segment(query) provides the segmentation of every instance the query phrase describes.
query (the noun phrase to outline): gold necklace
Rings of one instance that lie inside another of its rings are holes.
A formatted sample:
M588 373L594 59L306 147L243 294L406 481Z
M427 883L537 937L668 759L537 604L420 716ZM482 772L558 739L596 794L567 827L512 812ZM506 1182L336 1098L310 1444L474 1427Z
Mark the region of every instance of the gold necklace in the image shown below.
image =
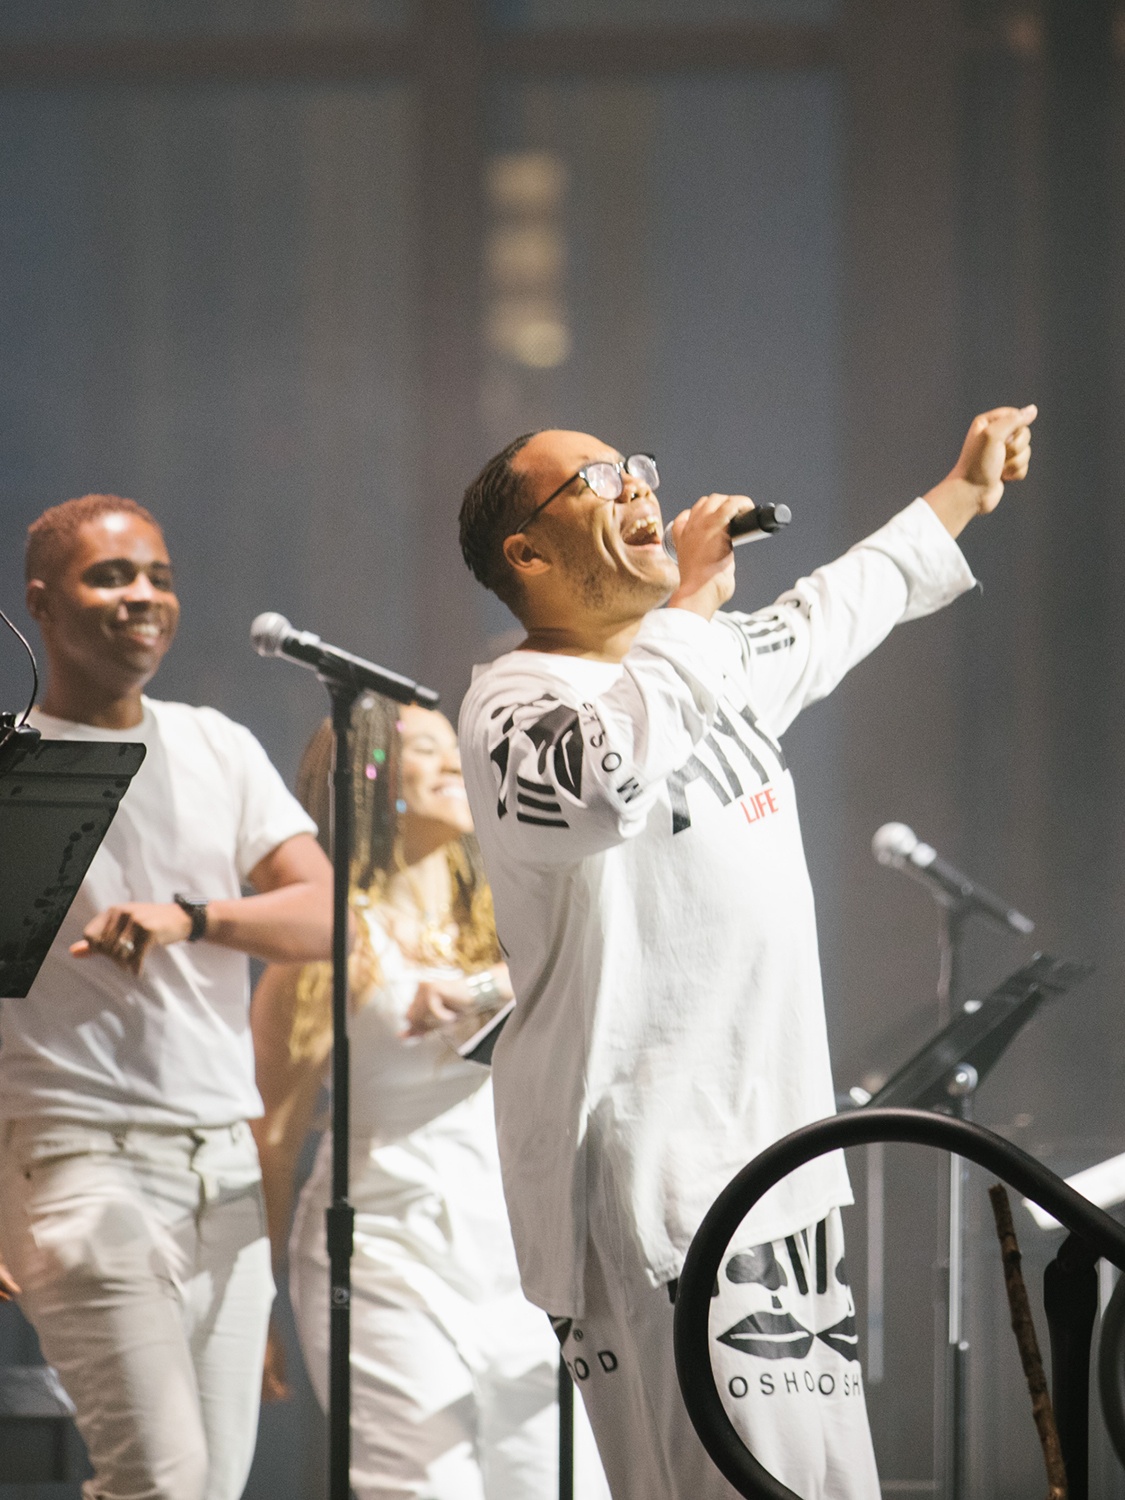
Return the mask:
M436 964L449 965L455 962L457 933L452 917L452 902L448 899L440 912L428 906L417 880L404 859L400 845L396 842L394 856L396 867L408 889L415 909L408 914L413 918L416 928L414 936L414 957L420 961Z

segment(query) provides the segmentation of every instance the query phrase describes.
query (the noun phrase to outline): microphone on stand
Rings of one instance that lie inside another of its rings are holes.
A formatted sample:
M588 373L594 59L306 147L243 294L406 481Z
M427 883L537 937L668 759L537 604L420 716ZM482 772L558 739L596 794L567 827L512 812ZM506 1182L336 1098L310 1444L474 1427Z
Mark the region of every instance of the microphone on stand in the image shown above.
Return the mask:
M313 670L328 684L337 683L355 688L366 688L402 703L416 703L429 708L435 707L440 699L437 693L407 678L324 642L315 633L296 630L284 616L275 612L266 612L257 616L251 626L250 634L253 647L261 656L281 656Z
M902 823L892 822L879 827L872 840L872 850L878 862L901 871L926 885L937 900L945 905L975 910L1000 926L1025 935L1034 930L1034 922L973 881L965 874L942 859L933 847L920 841L912 829Z
M738 546L775 534L788 525L792 517L791 509L784 504L755 505L732 518L727 529L733 546ZM672 559L676 560L676 550L670 527L664 530L663 541L664 549Z

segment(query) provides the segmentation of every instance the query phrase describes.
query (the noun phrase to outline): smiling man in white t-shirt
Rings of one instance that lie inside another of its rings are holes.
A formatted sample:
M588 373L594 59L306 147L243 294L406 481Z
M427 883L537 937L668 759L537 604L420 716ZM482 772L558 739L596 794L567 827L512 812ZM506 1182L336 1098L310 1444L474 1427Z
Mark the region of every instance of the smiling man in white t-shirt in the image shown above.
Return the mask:
M825 695L900 622L937 610L973 584L954 537L1027 471L1034 408L1001 408L975 419L951 475L863 542L754 615L723 612L735 585L728 521L752 504L746 496L709 494L673 522L679 569L664 550L652 456L622 454L589 434L548 430L519 439L490 463L467 492L461 514L462 552L477 578L510 605L528 632L522 647L477 670L459 719L463 769L518 1004L495 1051L494 1086L505 1189L526 1296L553 1315L567 1362L584 1396L615 1500L717 1500L735 1495L704 1454L678 1394L672 1356L672 1297L685 1252L706 1210L731 1177L769 1142L834 1110L811 888L802 849L794 786L778 739L801 709ZM812 1161L769 1192L740 1228L725 1257L711 1310L712 1362L732 1421L764 1464L806 1500L877 1500L880 1491L867 1426L839 1211L852 1197L840 1154Z
M248 1013L248 954L285 963L327 958L331 948L331 871L311 824L250 732L213 710L151 700L142 694L173 640L180 612L160 526L144 508L119 496L91 495L50 509L28 530L27 603L45 642L48 672L43 705L30 719L46 738L142 741L148 751L27 998L0 1002L0 1245L10 1282L74 1403L95 1473L85 1493L95 1500L239 1500L252 1460L272 1282L256 1152L247 1121L262 1112L255 1082Z

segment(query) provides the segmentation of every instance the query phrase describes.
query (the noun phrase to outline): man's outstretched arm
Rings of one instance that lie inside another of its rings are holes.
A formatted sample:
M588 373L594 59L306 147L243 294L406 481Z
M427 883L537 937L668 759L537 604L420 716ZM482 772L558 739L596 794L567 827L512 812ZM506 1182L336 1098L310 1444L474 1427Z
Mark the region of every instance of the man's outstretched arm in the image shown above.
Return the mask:
M996 509L1007 482L1025 478L1030 460L1030 426L1037 408L1002 407L979 415L972 421L956 464L944 480L870 536L796 584L769 609L726 617L745 636L743 649L756 708L771 733L781 734L804 707L823 698L900 623L940 609L973 584L972 573L953 541L972 517Z

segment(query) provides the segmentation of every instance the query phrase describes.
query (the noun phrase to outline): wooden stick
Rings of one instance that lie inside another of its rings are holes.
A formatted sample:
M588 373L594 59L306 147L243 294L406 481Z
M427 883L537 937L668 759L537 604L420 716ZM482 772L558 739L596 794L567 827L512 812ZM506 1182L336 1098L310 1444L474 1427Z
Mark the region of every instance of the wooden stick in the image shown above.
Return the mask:
M989 1191L1000 1247L1012 1326L1032 1402L1033 1416L1043 1451L1048 1483L1048 1500L1067 1500L1067 1480L1052 1406L1021 1265L1021 1257L1006 1188L997 1182Z

